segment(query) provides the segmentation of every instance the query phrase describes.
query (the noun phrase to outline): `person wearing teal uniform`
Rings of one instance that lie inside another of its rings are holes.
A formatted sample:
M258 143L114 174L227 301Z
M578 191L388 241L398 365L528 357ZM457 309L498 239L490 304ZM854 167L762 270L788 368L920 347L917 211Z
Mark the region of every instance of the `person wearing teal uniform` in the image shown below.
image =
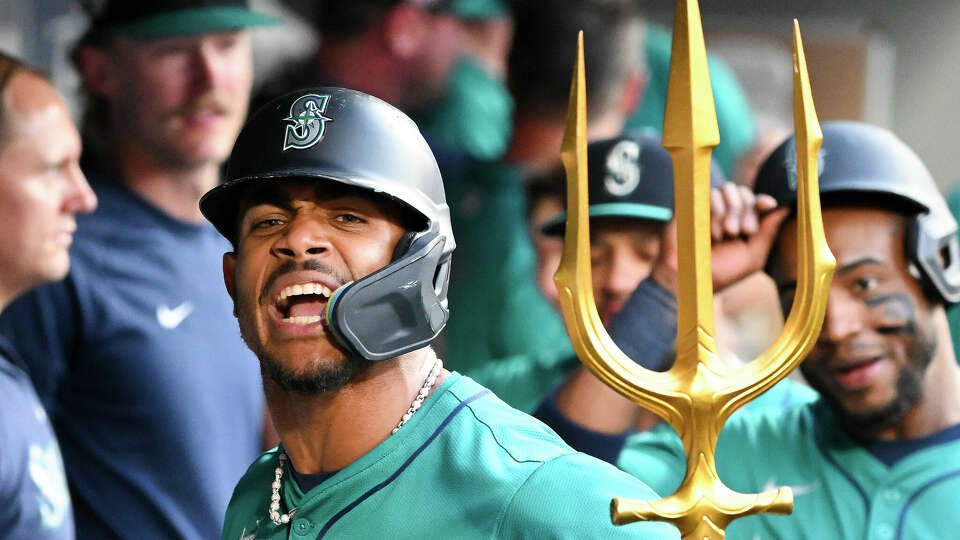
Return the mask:
M672 158L658 139L630 132L614 139L590 142L587 149L588 165L591 260L594 296L601 322L617 337L625 352L645 367L656 371L668 367L676 331L676 301L650 275L661 259L661 252L675 252L673 234L665 234L673 217L674 197ZM612 393L572 356L561 385L541 402L533 414L554 429L574 448L609 462L615 462L632 427L645 429L660 421L653 414ZM769 391L757 406L786 407L795 402L810 400L813 392L799 383L785 381ZM564 233L566 214L562 211L540 226L545 234L556 237ZM722 174L714 164L711 171L711 182L719 192L745 193L746 189L724 184ZM547 183L563 186L563 170L558 170L533 184ZM601 395L611 397L614 403L635 414L611 414L611 404L597 398ZM722 358L727 359L733 354L723 350ZM549 274L555 272L557 264L553 261ZM559 308L559 298L553 301Z
M628 0L547 0L514 4L516 35L510 54L510 87L516 101L513 131L505 157L496 161L473 160L458 168L443 170L453 223L460 243L450 285L451 315L446 332L446 344L451 366L494 390L509 405L528 411L570 370L572 351L561 316L540 292L535 279L535 254L526 219L525 184L534 176L549 172L559 160L559 149L564 129L577 33L582 29L587 37L585 59L590 87L588 136L600 140L618 136L642 86L641 25L635 2Z
M512 35L512 19L509 6L505 0L451 0L445 8L461 22L466 48L452 68L446 90L440 99L423 110L415 112L414 119L431 144L441 143L477 159L486 160L500 159L507 146L512 126L514 103L506 84L506 62Z
M244 340L260 359L265 395L282 443L253 463L236 487L226 514L223 538L591 538L596 537L679 538L673 526L651 523L613 526L609 508L611 498L622 495L646 500L657 496L646 485L614 467L574 451L543 424L510 407L471 379L446 370L430 346L448 319L447 283L455 243L438 166L427 144L410 118L381 100L353 90L326 87L304 89L278 98L255 113L241 132L227 166L226 181L203 196L199 208L234 247L223 259L224 278Z
M720 135L720 143L713 152L713 158L727 177L732 179L737 158L752 146L756 135L751 107L741 86L732 70L720 59L713 55L707 55ZM627 129L646 130L662 133L670 68L672 37L668 29L653 23L646 23L644 48L649 76L643 99L627 122Z
M957 224L924 165L915 154L890 132L856 122L825 123L820 182L826 238L838 262L819 339L800 369L821 397L817 401L785 410L742 411L730 419L720 435L717 450L718 475L732 489L749 494L788 485L794 490L794 510L790 516L760 515L737 520L727 529L730 538L953 539L960 525L954 496L960 488L960 375L948 329L944 308L960 300ZM666 427L632 437L618 460L621 468L642 477L661 493L671 493L684 475L685 463L677 435ZM790 138L763 164L755 190L773 196L782 206L793 207L796 196L795 142ZM796 221L790 218L780 231L766 267L778 285L785 313L793 301L797 274Z

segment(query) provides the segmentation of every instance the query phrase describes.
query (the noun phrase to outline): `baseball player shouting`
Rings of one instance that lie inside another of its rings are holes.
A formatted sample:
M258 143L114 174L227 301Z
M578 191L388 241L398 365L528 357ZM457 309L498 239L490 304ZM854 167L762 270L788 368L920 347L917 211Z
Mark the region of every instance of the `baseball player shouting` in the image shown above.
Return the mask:
M267 402L283 443L254 462L237 487L227 512L223 538L513 538L610 537L677 538L678 532L663 523L613 527L608 508L613 496L656 497L645 485L608 465L570 449L548 428L510 407L470 379L445 370L429 345L447 320L446 289L454 243L443 187L434 157L412 121L387 103L359 92L336 88L315 88L286 95L262 107L245 126L230 157L226 183L205 194L200 210L235 247L224 258L224 277L244 339L260 359Z

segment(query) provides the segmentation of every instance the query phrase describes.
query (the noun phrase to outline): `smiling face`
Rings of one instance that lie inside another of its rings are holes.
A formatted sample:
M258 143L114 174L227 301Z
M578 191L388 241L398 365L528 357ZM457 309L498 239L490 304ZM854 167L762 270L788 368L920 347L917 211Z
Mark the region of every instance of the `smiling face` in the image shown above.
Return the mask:
M224 256L224 272L227 288L233 298L242 336L250 348L260 359L265 373L287 391L309 394L334 390L344 385L367 364L363 360L345 355L325 328L325 311L330 293L345 284L359 279L387 265L399 240L407 230L394 206L359 190L347 188L333 182L311 181L276 181L265 189L255 189L248 194L246 208L240 218L237 251Z
M801 367L809 382L830 402L841 421L859 433L870 434L896 425L919 400L924 390L924 376L938 346L931 314L936 307L924 296L921 283L910 274L905 251L904 233L907 225L906 217L885 210L851 207L824 208L823 219L828 243L837 260L837 268L830 288L826 317L817 343ZM792 302L796 278L796 220L791 220L782 230L775 255L778 262L774 277L781 291L781 300L786 314Z
M52 86L41 78L28 72L20 72L13 77L3 94L4 110L3 142L0 148L0 230L4 231L0 238L0 286L6 295L17 294L39 284L63 278L69 267L68 250L76 228L75 215L92 211L96 204L96 199L79 167L78 161L81 149L80 138L64 103Z

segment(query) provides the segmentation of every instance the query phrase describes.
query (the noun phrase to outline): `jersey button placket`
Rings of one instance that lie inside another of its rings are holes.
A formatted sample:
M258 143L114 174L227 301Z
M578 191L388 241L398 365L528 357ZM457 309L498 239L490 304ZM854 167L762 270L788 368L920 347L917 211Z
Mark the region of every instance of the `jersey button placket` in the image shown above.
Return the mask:
M882 523L877 525L875 529L876 537L880 540L891 540L894 535L894 530L892 526L886 523Z
M310 533L313 528L313 523L307 519L303 518L295 519L292 524L291 530L295 535L300 536L304 536Z

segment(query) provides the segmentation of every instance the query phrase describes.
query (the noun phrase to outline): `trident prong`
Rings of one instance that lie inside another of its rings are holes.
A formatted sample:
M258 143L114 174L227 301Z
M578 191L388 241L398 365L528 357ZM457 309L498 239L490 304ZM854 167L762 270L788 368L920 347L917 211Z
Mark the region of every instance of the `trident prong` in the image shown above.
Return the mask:
M641 520L665 521L678 526L684 539L723 539L726 526L739 517L760 513L791 513L793 498L789 487L760 494L740 494L729 489L718 479L714 452L719 432L729 415L787 375L809 352L822 325L834 261L825 241L819 205L817 155L822 138L813 104L799 29L795 20L795 129L797 133L799 254L800 267L794 307L779 338L756 361L730 374L714 365L717 358L713 324L709 218L709 155L719 140L697 0L678 0L663 144L673 156L680 265L677 361L667 373L652 372L636 364L617 347L601 324L591 291L586 150L586 107L582 32L578 39L578 52L561 155L567 172L568 206L563 258L555 277L567 328L580 359L595 375L618 392L660 415L678 431L687 454L687 473L677 493L658 501L612 500L612 521L619 525Z

